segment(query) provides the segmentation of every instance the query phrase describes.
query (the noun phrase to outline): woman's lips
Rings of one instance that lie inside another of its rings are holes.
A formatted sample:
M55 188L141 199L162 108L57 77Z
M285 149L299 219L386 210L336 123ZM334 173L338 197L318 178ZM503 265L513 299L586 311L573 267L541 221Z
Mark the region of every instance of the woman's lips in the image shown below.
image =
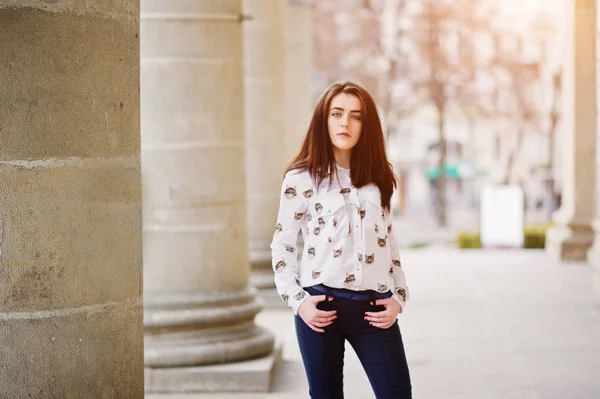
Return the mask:
M347 138L350 138L351 136L347 133L338 133L338 137L339 136Z

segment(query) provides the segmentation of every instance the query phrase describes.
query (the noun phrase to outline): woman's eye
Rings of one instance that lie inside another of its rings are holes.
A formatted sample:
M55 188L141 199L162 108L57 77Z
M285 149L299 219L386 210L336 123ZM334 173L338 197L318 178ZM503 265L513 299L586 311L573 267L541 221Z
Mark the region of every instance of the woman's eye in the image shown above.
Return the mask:
M353 118L353 119L357 120L361 120L361 117L357 115L352 116Z
M342 114L335 112L337 113L332 113L332 116L336 117L340 117L341 115Z

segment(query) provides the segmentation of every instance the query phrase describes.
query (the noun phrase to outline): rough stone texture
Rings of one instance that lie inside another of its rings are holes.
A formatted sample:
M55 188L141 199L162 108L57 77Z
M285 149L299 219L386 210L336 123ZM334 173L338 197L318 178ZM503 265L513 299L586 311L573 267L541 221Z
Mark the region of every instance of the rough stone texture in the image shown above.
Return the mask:
M596 10L595 1L565 2L567 8L566 17L566 56L563 71L563 103L562 154L564 158L562 164L563 174L562 206L553 217L558 226L547 234L547 243L548 253L560 259L585 260L587 251L593 243L594 236L591 227L592 222L596 216L596 130L597 122L596 67Z
M141 193L139 149L139 5L136 1L54 2L10 0L0 4L0 138L0 310L0 398L143 398L143 345L141 295Z
M266 277L257 281L254 275L252 281L258 289L274 287L273 274L271 263L270 243L273 236L279 204L282 177L285 164L290 161L286 159L285 108L285 66L286 56L285 39L285 18L286 4L284 0L278 0L267 2L263 0L243 0L243 12L252 18L243 24L245 117L247 197L249 248L249 255L253 274L260 274Z
M189 370L188 376L201 373L196 366L237 361L268 355L273 350L274 336L266 330L255 328L254 318L261 308L253 290L248 288L250 270L246 222L246 193L244 136L241 1L198 2L181 0L172 2L149 0L142 2L141 49L141 72L142 154L144 197L144 311L146 376L157 376L146 385L147 391L191 390L202 389L201 385L180 384L182 380L170 369Z
M541 250L469 251L437 249L403 251L402 257L412 295L409 306L399 318L412 378L414 398L425 399L590 399L600 397L600 340L600 286L593 283L593 268L582 262L555 262ZM308 389L300 354L296 341L292 311L288 309L263 311L257 318L258 323L277 332L284 346L282 367L278 369L272 392L259 394L151 395L148 399L301 399L308 398ZM351 346L346 344L345 373L345 396L354 399L370 399L374 397L367 378Z

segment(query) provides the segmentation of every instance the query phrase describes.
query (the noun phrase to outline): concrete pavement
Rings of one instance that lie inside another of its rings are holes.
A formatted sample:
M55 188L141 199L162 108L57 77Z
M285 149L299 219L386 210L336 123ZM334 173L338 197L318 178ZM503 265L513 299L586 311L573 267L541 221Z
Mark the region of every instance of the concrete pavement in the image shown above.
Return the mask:
M494 251L462 251L436 247L422 250L403 251L403 262L411 291L411 300L400 320L413 382L413 397L420 399L600 399L600 273L585 263L552 263L541 250ZM278 370L271 394L232 394L148 395L147 399L215 399L219 398L248 399L296 399L308 397L307 385L295 336L292 311L272 309L261 312L256 321L275 332L284 342L284 362ZM367 379L351 347L346 345L345 390L347 398L374 398Z

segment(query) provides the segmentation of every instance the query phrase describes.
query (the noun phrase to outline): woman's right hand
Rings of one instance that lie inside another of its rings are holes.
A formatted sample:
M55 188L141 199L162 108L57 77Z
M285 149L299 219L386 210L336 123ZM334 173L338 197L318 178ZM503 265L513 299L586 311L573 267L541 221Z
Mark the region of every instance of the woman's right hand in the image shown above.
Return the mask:
M307 325L313 330L320 333L324 333L326 331L321 327L325 327L333 323L333 320L338 317L336 315L337 311L325 311L317 309L318 304L326 299L326 295L321 295L317 296L311 296L302 303L298 309L298 314Z

